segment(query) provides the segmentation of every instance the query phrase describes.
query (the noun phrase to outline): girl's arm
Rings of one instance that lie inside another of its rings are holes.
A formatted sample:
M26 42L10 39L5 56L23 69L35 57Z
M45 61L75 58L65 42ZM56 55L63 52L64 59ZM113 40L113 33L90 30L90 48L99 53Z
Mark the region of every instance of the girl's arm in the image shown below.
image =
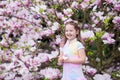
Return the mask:
M78 58L69 58L63 61L65 62L78 64L82 64L85 63L86 57L85 51L83 47L82 49L79 49L78 52L79 55Z

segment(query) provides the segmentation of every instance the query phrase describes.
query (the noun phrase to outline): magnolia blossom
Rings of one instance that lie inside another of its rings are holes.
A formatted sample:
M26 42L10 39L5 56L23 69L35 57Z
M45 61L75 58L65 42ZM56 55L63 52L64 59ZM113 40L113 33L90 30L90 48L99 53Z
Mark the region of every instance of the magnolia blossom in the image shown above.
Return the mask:
M88 24L84 24L84 28L86 29L90 29L88 28L92 27Z
M73 13L73 10L70 8L66 8L68 9L64 9L63 11L66 16L71 17Z
M8 9L9 9L14 12L11 13L15 12L13 11L18 11L20 9L19 5L20 7L21 3L17 1L13 2L11 2L11 3L7 5Z
M45 10L47 9L47 6L45 5L40 5L39 8Z
M105 74L101 75L103 74L97 74L92 78L95 80L112 80L110 75L106 73Z
M91 0L84 0L84 2L89 2Z
M115 36L113 35L115 34L105 33L102 37L104 44L112 44L116 41L115 40L111 38Z
M114 23L115 27L115 29L120 29L120 17L119 16L115 16L112 21Z
M37 43L35 43L34 40L28 40L27 45L33 46Z
M16 74L17 73L12 72L8 72L10 73L7 73L6 77L3 79L7 80L11 80L14 79L14 78Z
M41 30L40 32L40 36L48 36L53 34L55 32L53 30L49 29L44 29L46 30Z
M17 49L19 50L15 50L14 55L18 55L17 56L23 55L23 50L21 49Z
M60 13L56 13L58 18L61 19L65 16L63 14L59 12Z
M30 59L30 63L28 64L30 64L29 69L32 71L37 71L38 70L38 66L42 65L41 64L38 57L34 57L33 59Z
M95 11L96 11L97 7L97 5L95 5L92 10Z
M23 80L33 80L34 78L32 73L27 73L29 74L25 74L22 76Z
M55 51L51 51L51 54L48 54L48 56L50 60L54 58L57 58L58 54L59 56L59 51L57 50Z
M52 25L52 22L51 21L47 21L47 25L50 26Z
M94 31L86 30L85 31L81 31L81 36L83 40L85 40L89 38L93 38L95 36L93 32Z
M94 28L95 32L98 32L102 30L101 28Z
M103 12L99 12L101 11L93 13L98 17L99 17L100 20L103 20L104 18L103 14L105 13Z
M14 80L21 80L21 77L15 77Z
M115 40L109 37L110 38L108 38L105 40L103 40L104 44L112 44L116 41Z
M112 0L104 0L109 4L113 2L113 0Z
M52 28L53 32L54 31L59 29L59 23L58 22L54 22Z
M79 3L75 1L73 2L72 3L71 7L73 8L77 8L78 4Z
M34 52L36 49L35 45L34 47L32 47L31 46L30 51Z
M9 45L7 44L5 39L1 39L3 40L0 42L0 46L1 45L5 47L7 47Z
M97 4L95 5L99 6L101 2L101 0L94 0L96 1L92 4Z
M93 75L98 71L96 69L89 66L83 66L83 69L85 73L90 73L88 74Z
M59 69L48 67L40 71L40 74L44 76L44 77L49 79L50 80L56 79L60 77L61 74Z
M115 24L120 24L120 16L115 16L112 22Z
M45 62L49 61L49 57L47 53L38 53L38 58L39 62L42 62L40 63Z
M99 20L94 16L92 17L91 18L94 23L93 25L92 23L92 27L96 27L94 26L99 23Z
M79 6L82 8L80 9L84 9L88 7L88 4L86 2L82 2Z
M45 5L36 5L35 7L31 7L32 10L38 12L36 13L40 13L40 9L43 14L44 12L43 11L47 9L47 6Z
M114 5L114 10L119 11L120 11L120 1L119 3Z
M63 0L57 0L60 2L58 3L63 3L65 1Z
M58 44L61 42L61 38L60 35L56 35L56 38L55 43Z
M22 0L22 2L27 8L30 4L30 1L28 0Z

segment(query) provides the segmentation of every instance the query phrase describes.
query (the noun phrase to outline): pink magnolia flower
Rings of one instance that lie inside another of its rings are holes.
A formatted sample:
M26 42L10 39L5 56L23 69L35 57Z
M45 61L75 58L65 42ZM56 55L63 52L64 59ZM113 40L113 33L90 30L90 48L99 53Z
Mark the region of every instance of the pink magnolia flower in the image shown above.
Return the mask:
M112 80L110 75L106 73L105 74L101 75L103 74L97 74L92 78L95 80Z
M61 19L65 16L63 14L59 12L58 14L57 12L57 16L60 20Z
M120 24L120 16L116 16L114 17L112 22L115 24Z
M27 73L29 74L23 74L22 77L23 80L33 80L34 78L32 73Z
M103 14L105 13L103 12L99 12L101 11L93 13L98 17L99 17L100 20L103 20L104 18Z
M111 34L106 32L102 37L102 39L106 39L110 37L110 38L115 36L113 35L115 34Z
M83 66L83 71L84 69L85 73L89 73L89 74L93 75L98 71L96 69L89 66Z
M15 72L8 72L4 79L7 80L13 80L16 74Z
M55 68L48 67L40 71L40 74L44 76L44 77L49 79L50 80L56 79L61 76L59 75L61 74L59 69Z
M99 5L100 5L101 1L102 0L96 0L94 3L94 4Z
M84 24L84 28L86 29L90 29L88 28L92 27L88 24Z
M58 0L60 4L61 2L61 4L65 1L63 0Z
M48 56L50 60L54 58L57 58L58 54L59 56L59 51L55 50L57 51L51 51L51 54L48 54Z
M5 47L9 46L8 45L5 39L2 39L2 42L1 40L0 45L4 46Z
M51 21L47 21L47 25L50 26L52 25L52 22Z
M40 36L48 36L53 34L54 32L54 31L50 29L48 29L40 31Z
M21 80L21 77L15 77L14 80Z
M81 31L81 36L83 40L85 40L89 38L93 38L95 36L93 32L94 31L87 30L85 31Z
M112 0L104 0L109 4L113 2L113 0Z
M29 74L29 69L25 67L21 67L21 68L18 69L20 70L17 70L19 74L24 75L25 74Z
M78 4L78 2L74 1L73 3L72 1L71 7L73 8L77 8Z
M25 18L28 19L28 16L27 16L29 13L27 10L24 9L19 11L16 15L17 15L17 17L19 17L19 18ZM30 17L29 18L30 18ZM30 20L30 19L29 19Z
M30 0L22 0L22 3L27 7L31 6L30 5Z
M49 57L47 53L38 53L39 62L42 62L40 63L45 62L49 61Z
M52 28L53 32L54 31L59 29L59 25L61 25L57 22L54 22Z
M7 6L9 10L13 11L12 14L14 11L18 11L21 7L20 8L21 3L17 1L16 1L9 3Z
M60 35L56 35L56 38L55 43L58 44L61 42L61 38Z
M115 40L111 38L114 37L114 34L106 33L101 37L103 40L104 44L112 44L116 41Z
M114 6L114 10L119 11L120 11L120 2L119 4L115 4Z
M108 38L105 40L103 40L104 44L114 44L115 40L109 37L110 38Z
M17 50L15 50L14 53L14 55L18 56L18 57L23 55L23 50L21 49Z
M28 64L30 64L29 69L32 71L37 71L38 70L38 66L40 66L41 65L39 57L35 57L32 59L30 59L30 63Z
M68 9L64 9L63 11L66 16L71 17L73 13L73 10L70 8L66 8Z
M84 2L89 2L91 0L84 0Z
M78 6L82 9L84 9L88 7L88 4L85 2L83 2Z
M36 44L35 41L31 39L32 40L29 39L27 43L28 45L33 46Z

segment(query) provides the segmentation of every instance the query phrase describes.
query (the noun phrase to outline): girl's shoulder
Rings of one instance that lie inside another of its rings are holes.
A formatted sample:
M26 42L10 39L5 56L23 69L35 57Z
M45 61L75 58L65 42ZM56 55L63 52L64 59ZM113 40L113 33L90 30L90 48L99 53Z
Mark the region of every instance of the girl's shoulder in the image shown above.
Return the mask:
M83 45L82 42L79 41L75 41L75 44L82 45Z
M81 43L83 42L77 41L74 43L76 44L78 49L83 48L84 48L84 45Z

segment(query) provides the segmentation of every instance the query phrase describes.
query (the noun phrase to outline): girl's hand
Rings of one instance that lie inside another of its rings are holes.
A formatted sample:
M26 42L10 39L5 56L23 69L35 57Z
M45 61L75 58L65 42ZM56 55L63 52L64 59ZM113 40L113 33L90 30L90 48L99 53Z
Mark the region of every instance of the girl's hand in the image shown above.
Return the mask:
M63 60L67 60L68 58L69 57L65 55L61 58L63 58Z

